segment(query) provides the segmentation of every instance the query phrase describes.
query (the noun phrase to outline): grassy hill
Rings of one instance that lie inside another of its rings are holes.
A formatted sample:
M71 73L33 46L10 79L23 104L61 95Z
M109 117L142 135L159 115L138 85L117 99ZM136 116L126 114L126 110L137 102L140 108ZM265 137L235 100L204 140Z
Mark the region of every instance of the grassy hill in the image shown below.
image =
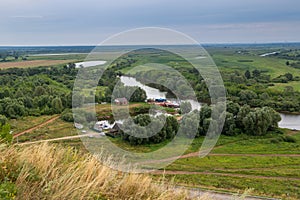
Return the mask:
M15 146L9 147L1 146L0 163L0 199L99 199L97 200L111 199L170 199L174 200L179 199L189 199L187 192L177 188L176 191L170 184L164 184L162 180L155 182L150 177L146 175L130 173L130 174L115 171L98 162L96 158L90 155L80 153L71 148L67 148L57 145L42 144L38 145L19 147ZM204 197L200 199L208 199Z

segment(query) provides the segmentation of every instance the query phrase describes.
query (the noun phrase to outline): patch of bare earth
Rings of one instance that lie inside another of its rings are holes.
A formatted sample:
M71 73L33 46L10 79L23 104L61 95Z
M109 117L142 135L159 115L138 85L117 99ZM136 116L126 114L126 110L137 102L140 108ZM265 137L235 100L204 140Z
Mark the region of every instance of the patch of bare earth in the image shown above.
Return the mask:
M32 61L27 61L9 62L1 62L0 65L0 69L13 68L25 68L30 67L49 66L61 64L66 64L72 62L74 62L74 60L30 60Z

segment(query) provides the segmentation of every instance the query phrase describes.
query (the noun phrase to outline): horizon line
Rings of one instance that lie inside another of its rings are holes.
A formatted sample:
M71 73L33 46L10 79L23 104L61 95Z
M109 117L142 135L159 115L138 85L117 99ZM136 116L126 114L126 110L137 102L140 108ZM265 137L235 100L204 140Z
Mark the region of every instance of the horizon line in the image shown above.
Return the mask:
M0 49L2 47L91 47L102 46L106 47L115 46L159 46L185 46L192 45L190 46L197 45L259 45L264 44L262 45L269 44L295 44L300 43L300 41L296 41L292 42L213 42L194 44L119 44L105 45L85 44L61 44L63 45L57 44L51 44L41 45L43 44L35 45L0 45Z

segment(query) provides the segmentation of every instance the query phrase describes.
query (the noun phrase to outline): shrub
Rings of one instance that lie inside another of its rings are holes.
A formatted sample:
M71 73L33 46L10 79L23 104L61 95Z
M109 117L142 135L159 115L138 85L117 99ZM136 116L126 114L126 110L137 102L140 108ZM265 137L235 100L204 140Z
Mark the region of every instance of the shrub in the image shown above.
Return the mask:
M286 142L292 143L296 143L297 142L296 138L295 138L291 136L286 136L282 139Z
M271 143L276 144L281 142L282 141L278 138L272 138L270 141Z

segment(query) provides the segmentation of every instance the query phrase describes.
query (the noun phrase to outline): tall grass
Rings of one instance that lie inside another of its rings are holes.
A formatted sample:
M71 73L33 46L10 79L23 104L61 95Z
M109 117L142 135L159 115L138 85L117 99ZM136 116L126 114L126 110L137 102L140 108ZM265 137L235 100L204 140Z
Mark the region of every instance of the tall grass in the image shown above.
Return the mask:
M123 173L113 170L98 162L98 160L92 156L78 153L76 150L56 145L52 145L45 143L43 144L20 147L1 147L0 160L0 182L7 181L15 183L17 190L16 199L110 199L136 199L140 200L145 199L171 199L173 200L190 198L188 192L181 189L176 189L169 184L166 184L162 181L154 183L149 176L141 174ZM201 199L207 199L207 197L202 197Z

